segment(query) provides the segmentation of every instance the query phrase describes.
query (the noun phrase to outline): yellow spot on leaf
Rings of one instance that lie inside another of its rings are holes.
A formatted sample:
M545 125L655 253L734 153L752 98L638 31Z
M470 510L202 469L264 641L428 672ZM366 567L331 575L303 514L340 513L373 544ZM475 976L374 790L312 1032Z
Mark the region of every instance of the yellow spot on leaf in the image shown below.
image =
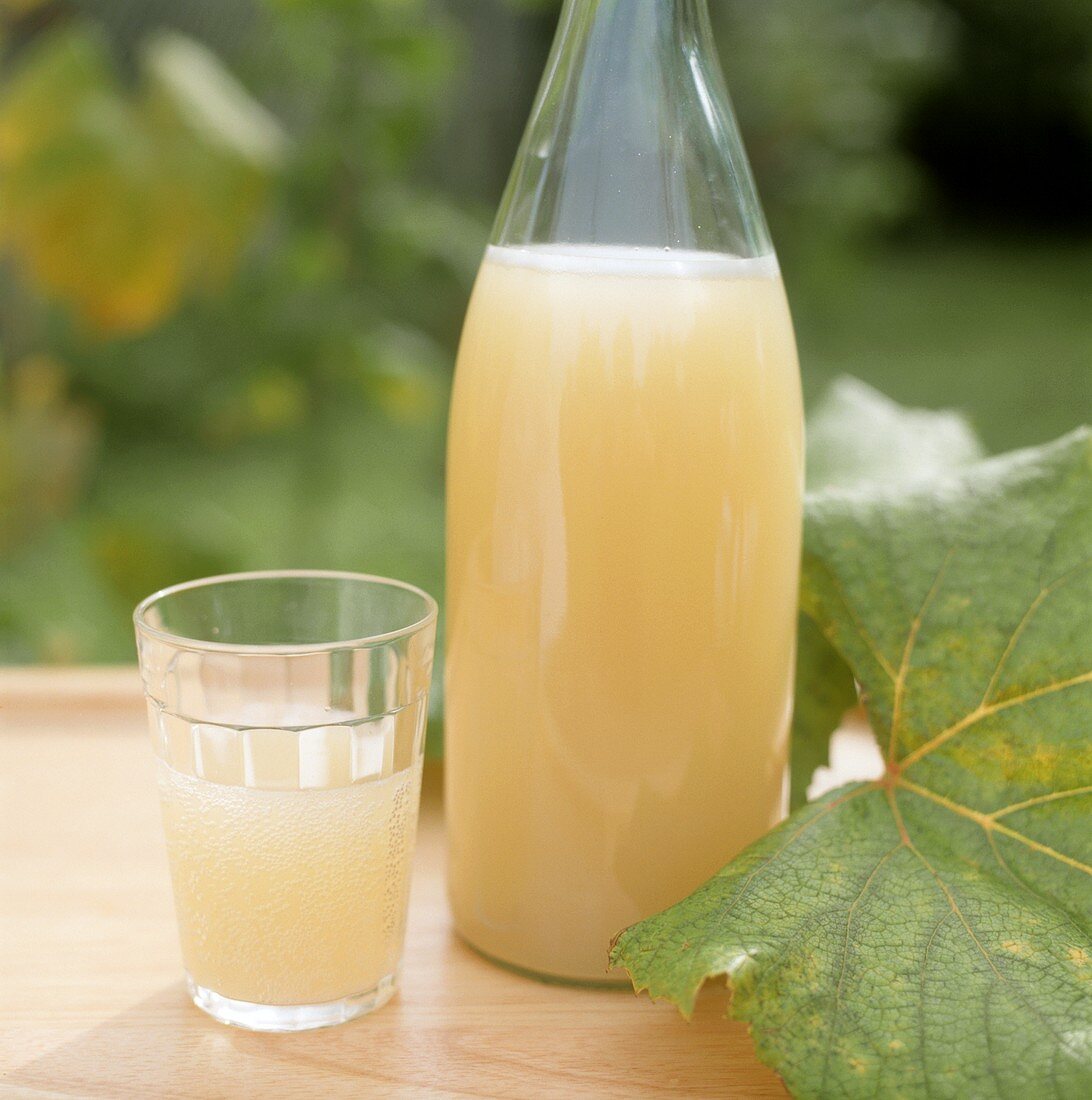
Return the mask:
M1026 764L1032 776L1041 781L1048 782L1053 780L1058 767L1059 759L1059 753L1057 747L1038 744Z
M1088 965L1090 961L1090 957L1087 951L1082 948L1070 946L1067 951L1067 956L1072 963L1079 968L1083 968Z

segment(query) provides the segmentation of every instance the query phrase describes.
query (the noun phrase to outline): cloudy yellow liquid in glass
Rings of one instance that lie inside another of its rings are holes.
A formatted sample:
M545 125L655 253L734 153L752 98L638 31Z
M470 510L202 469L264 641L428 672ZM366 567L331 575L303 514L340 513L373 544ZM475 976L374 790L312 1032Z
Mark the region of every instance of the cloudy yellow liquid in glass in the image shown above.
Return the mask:
M367 992L398 969L416 826L420 764L380 780L318 790L261 790L215 783L183 774L158 761L159 782L184 965L195 983L225 997L258 1004L289 1005L317 1004Z
M616 932L684 897L782 816L794 655L802 481L802 422L797 359L789 314L776 262L646 250L554 246L489 250L473 293L458 359L449 444L446 762L451 899L458 931L476 948L508 964L579 981L606 978L608 944Z

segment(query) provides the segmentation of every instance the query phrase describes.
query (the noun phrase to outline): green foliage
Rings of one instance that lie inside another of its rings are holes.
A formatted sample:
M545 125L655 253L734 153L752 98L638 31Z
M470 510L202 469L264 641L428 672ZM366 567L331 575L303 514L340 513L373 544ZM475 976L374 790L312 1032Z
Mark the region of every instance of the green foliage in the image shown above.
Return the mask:
M786 277L799 339L806 400L813 404L835 377L845 372L864 379L903 405L964 409L990 452L1039 443L1076 427L1092 405L1092 373L1089 369L1092 334L1088 304L1092 249L1079 243L962 242L867 253L854 264L826 267L827 282L818 294Z
M279 129L202 47L174 36L161 38L147 47L143 87L133 95L120 86L103 40L86 26L77 25L46 37L25 56L0 95L0 239L46 294L66 303L103 334L139 331L161 322L193 285L219 286L232 269L264 203L269 174L282 146Z
M449 29L425 3L270 2L231 64L242 83L203 45L174 33L145 35L133 44L136 72L129 78L93 22L61 23L39 35L19 57L0 94L0 182L23 206L5 205L6 244L17 278L0 278L0 331L9 361L17 364L44 344L99 435L97 459L84 447L70 483L87 487L44 515L13 525L0 575L0 655L8 659L132 660L129 608L155 587L211 571L293 565L358 569L404 576L438 593L442 576L442 444L450 349L485 230L413 178L414 164L452 65ZM39 488L24 478L10 486L11 516L29 514ZM26 447L26 431L18 437L0 421L0 447ZM91 242L74 250L68 218ZM97 328L98 339L70 320L74 311ZM51 164L57 185L42 183Z
M900 146L900 127L906 108L944 72L952 51L952 27L942 4L932 0L899 0L879 4L858 0L836 0L820 5L801 4L796 0L769 0L759 5L744 0L714 5L726 71L776 238L795 254L799 248L843 251L845 242L901 221L920 206L928 184L920 169Z
M18 544L47 522L67 514L78 497L96 438L96 427L88 411L69 400L63 371L49 357L32 357L22 362L12 374L6 389L0 392L0 554Z
M797 1096L1078 1097L1092 1089L1092 1060L1086 1039L1092 1029L1092 849L1087 824L1092 795L1092 757L1086 735L1092 712L1092 434L1084 430L1043 448L1003 456L917 486L884 485L815 494L807 505L802 606L856 677L888 766L882 780L841 789L799 810L686 900L620 935L612 959L629 969L638 988L673 1000L687 1015L705 979L727 974L733 990L732 1014L752 1024L759 1056L777 1069Z

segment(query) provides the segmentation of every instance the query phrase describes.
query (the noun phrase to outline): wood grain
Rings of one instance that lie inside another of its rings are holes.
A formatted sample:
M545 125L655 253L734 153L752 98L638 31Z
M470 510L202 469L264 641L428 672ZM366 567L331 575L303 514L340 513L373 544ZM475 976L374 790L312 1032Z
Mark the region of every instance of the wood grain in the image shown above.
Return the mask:
M725 990L705 993L693 1022L687 1025L671 1007L621 991L584 991L540 984L489 965L454 938L444 896L442 819L437 768L427 772L402 991L379 1013L336 1028L296 1035L264 1036L218 1025L191 1005L183 989L143 705L133 669L0 672L0 1097L212 1098L383 1097L784 1097L778 1077L756 1061L746 1029L724 1019Z

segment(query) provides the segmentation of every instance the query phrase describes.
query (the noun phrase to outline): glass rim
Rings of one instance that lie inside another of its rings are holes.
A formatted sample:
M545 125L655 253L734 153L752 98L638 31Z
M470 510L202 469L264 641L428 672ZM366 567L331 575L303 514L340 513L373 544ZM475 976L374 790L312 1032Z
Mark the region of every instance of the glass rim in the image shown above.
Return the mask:
M408 582L378 575L349 571L305 569L247 571L213 575L167 586L152 593L137 604L132 617L137 632L179 649L247 655L290 656L333 652L337 650L370 648L418 633L436 621L438 614L438 601L423 589ZM271 579L327 579L351 581L402 589L422 598L426 611L422 618L394 630L338 641L307 643L234 644L189 637L151 624L146 617L151 608L164 599L180 592L221 584Z

